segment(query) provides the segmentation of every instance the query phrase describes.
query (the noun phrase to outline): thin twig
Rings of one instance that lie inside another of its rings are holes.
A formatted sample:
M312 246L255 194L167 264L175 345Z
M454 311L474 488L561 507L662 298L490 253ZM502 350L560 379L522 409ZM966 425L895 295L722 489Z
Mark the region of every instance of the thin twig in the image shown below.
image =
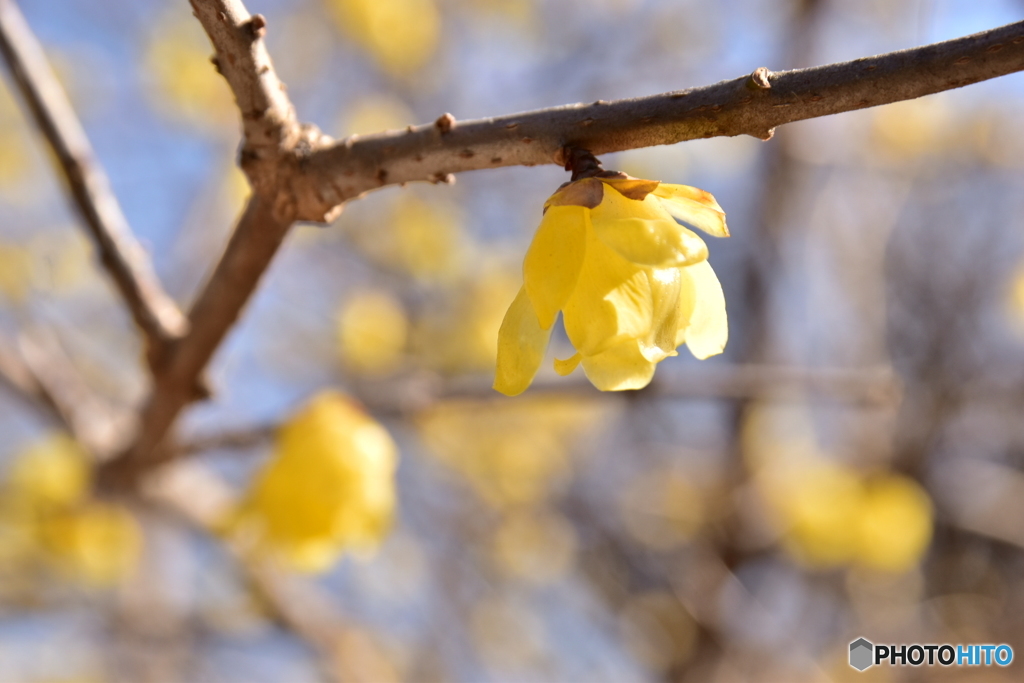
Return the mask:
M246 428L203 435L181 443L177 444L175 450L175 457L196 454L214 450L247 450L263 444L269 441L277 430L279 425L273 424L263 424Z
M24 359L19 349L19 344L7 339L0 339L0 384L5 386L28 407L43 409L47 416L63 429L70 431L70 420L58 403L36 376L32 369Z
M75 206L94 241L101 260L127 304L136 323L146 335L151 366L156 365L167 345L183 335L187 325L183 315L174 302L162 289L147 255L132 233L110 186L109 180L95 156L87 137L40 46L13 0L0 0L0 50L30 113L52 149L67 182Z
M108 458L122 445L120 441L128 431L126 423L130 417L102 400L88 386L53 334L36 328L29 334L22 333L16 341L0 339L0 383L5 384L28 405L42 408L55 423L70 434L98 460Z
M645 392L652 396L665 399L726 400L763 398L771 400L812 397L859 405L889 408L897 405L902 392L899 380L891 370L885 367L853 368L812 368L762 364L731 364L711 363L698 366L685 366L661 369ZM410 376L360 383L357 393L360 399L374 413L385 415L405 414L426 409L441 400L473 398L495 398L500 401L491 387L492 377L478 375L455 378L444 378L432 373L418 373ZM599 396L611 399L624 397L622 393L602 393L595 389L580 371L568 377L539 376L531 386L530 393Z

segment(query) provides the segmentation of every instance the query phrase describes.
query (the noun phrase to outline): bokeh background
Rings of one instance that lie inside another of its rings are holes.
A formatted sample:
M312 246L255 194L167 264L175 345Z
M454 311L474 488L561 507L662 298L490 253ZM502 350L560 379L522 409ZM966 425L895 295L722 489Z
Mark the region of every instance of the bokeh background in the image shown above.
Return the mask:
M299 610L332 610L341 667L350 680L467 681L780 681L1017 680L1019 669L850 669L847 643L861 635L876 643L1006 643L1024 652L1024 79L1018 74L924 99L785 126L770 140L719 138L606 156L605 167L711 191L726 210L733 237L708 245L728 302L732 338L724 355L699 363L684 353L661 364L649 390L601 395L578 376L558 379L547 364L531 391L512 400L490 391L497 328L520 283L521 260L546 198L567 176L556 166L464 173L455 185L392 187L353 202L332 226L297 226L211 368L216 397L189 410L178 431L200 461L240 491L274 450L273 430L318 390L336 389L360 401L391 432L401 452L396 520L377 548L347 553L289 598ZM765 66L778 70L828 63L951 38L1021 19L1024 3L1008 0L587 0L250 0L248 10L267 16L269 51L300 115L335 137L400 128L451 112L459 120L582 101L638 96L716 82ZM74 499L88 473L62 470L55 452L70 446L40 412L0 388L0 681L315 681L338 676L338 664L294 628L218 540L158 508L91 502L85 515L36 518L21 501L49 467L52 500ZM72 99L125 212L171 294L186 308L208 274L248 193L234 164L240 133L230 91L208 61L212 49L185 0L33 0L22 7ZM96 393L122 408L138 404L148 387L139 338L72 213L47 151L6 80L0 84L0 331L11 338L30 332L56 341ZM568 341L556 335L551 353L565 358Z

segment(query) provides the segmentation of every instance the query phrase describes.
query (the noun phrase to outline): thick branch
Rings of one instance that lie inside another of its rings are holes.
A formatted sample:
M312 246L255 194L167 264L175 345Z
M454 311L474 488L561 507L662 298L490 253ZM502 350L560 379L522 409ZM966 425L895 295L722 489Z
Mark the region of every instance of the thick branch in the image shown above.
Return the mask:
M250 15L240 0L190 0L195 14L210 38L216 53L212 61L231 87L242 118L244 140L239 162L256 193L269 197L274 215L284 223L300 217L316 220L326 220L338 210L337 206L297 206L297 199L303 192L296 186L300 162L312 149L329 145L333 141L314 126L299 123L283 84L276 75L263 39L267 29L266 21L262 15Z
M67 181L75 205L93 239L102 262L128 306L135 321L147 337L151 362L157 361L166 344L180 337L186 330L186 320L173 300L163 291L145 251L134 237L111 189L108 181L68 100L50 67L42 50L13 0L0 0L0 50L32 116L51 147Z
M746 135L767 139L777 125L916 98L1024 70L1024 22L1017 23L950 41L837 64L775 73L760 68L751 75L697 88L635 99L574 105L451 124L450 117L403 131L354 137L314 152L304 164L308 183L307 198L329 204L341 202L378 187L413 181L440 181L457 172L505 166L563 163L562 150L570 146L601 154L707 137Z
M140 417L136 441L117 462L111 463L104 475L114 477L112 482L135 478L136 473L171 458L171 450L158 448L180 411L194 396L192 389L195 381L234 324L281 243L291 223L276 221L269 203L258 195L254 195L238 223L218 265L190 312L190 332L172 350L161 373L155 379L155 385Z

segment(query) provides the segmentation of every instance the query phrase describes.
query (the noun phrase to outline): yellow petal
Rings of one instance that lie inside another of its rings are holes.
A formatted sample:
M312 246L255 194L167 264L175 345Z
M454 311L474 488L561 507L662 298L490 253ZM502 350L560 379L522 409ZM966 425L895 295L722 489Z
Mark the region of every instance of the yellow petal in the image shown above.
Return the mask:
M625 340L596 355L583 357L582 364L587 377L596 388L603 391L617 391L643 388L649 384L654 374L656 364L648 360L641 351L638 340Z
M550 329L558 312L565 304L575 286L583 263L585 250L586 220L585 209L579 206L552 206L545 214L526 254L523 267L524 286L543 329Z
M676 340L677 345L685 343L693 355L700 360L720 353L724 350L728 337L728 327L724 295L718 279L708 262L703 262L680 270L682 276L678 319L686 322L680 327Z
M572 344L584 355L594 355L624 338L645 338L651 330L652 312L652 300L650 284L645 269L626 260L596 237L593 230L588 230L584 262L576 286L564 307L563 316L566 331Z
M706 260L708 252L702 239L690 230L678 224L663 206L662 201L655 194L649 194L641 201L627 198L608 184L605 189L601 204L589 212L597 236L605 243L631 262L660 268L687 265Z
M519 292L506 313L498 334L497 365L493 388L501 393L512 396L522 393L530 384L541 364L551 331L542 329L524 286Z
M554 367L557 373L562 376L566 376L572 373L580 363L582 356L578 352L566 360L554 359Z
M650 331L641 345L641 351L648 360L657 362L667 357L676 355L676 339L680 324L681 307L679 306L683 277L680 268L669 268L665 269L654 269L647 271L652 297L652 322Z
M685 224L699 229L715 237L728 237L729 233L724 212L711 194L700 189L684 185L662 184L651 193L662 200L662 205L668 213Z

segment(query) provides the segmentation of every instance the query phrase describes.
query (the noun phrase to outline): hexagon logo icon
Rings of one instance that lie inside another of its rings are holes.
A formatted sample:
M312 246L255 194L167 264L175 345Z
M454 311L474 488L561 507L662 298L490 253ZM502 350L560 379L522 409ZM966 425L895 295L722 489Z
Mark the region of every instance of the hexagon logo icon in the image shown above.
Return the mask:
M873 644L862 637L850 643L849 665L859 671L863 671L873 665Z

